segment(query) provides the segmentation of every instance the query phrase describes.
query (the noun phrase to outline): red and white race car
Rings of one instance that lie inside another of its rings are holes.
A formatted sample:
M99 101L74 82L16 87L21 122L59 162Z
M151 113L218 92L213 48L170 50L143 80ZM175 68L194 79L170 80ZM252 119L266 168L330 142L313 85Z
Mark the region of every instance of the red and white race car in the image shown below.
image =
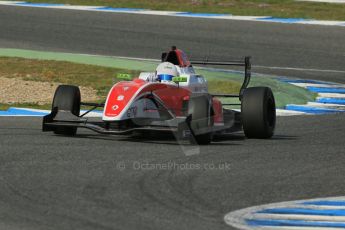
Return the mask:
M156 71L149 73L145 72L133 80L121 81L115 84L110 91L105 102L101 104L82 102L78 86L62 85L57 88L53 100L51 113L43 118L43 131L52 131L56 134L67 135L76 135L77 128L87 128L103 134L130 134L134 131L144 131L173 132L177 138L187 139L196 144L209 144L215 134L222 134L243 130L247 138L270 138L274 132L276 118L275 101L271 89L267 87L255 87L247 88L251 77L251 69L250 56L241 61L223 62L217 62L189 61L184 52L173 46L170 51L162 54L162 63L158 65ZM207 81L203 76L197 74L192 65L212 65L243 66L245 69L244 80L239 94L224 94L212 95L208 92ZM240 98L241 112L224 108L222 102L217 98L222 97L235 97ZM104 107L102 121L92 121L84 117L89 112L99 107ZM80 116L80 109L81 105L94 107Z

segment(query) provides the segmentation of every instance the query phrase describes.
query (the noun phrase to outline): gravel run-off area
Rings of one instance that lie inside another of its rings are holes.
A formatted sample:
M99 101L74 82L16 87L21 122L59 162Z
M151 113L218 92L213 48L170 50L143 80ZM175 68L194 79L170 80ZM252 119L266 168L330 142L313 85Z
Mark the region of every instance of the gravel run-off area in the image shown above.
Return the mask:
M54 83L34 81L29 81L18 78L8 78L0 76L0 103L7 104L33 103L41 105L51 103L56 89L60 83ZM82 100L89 101L96 101L100 99L97 95L97 91L89 87L80 87Z

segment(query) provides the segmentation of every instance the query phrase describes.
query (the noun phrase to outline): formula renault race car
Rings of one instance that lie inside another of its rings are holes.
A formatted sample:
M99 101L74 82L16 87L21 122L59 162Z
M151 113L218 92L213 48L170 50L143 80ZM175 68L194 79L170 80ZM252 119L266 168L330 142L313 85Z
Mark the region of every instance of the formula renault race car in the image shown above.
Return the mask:
M93 103L81 102L79 87L70 85L60 85L57 89L54 96L51 113L43 118L43 131L52 131L56 134L75 136L78 128L86 128L102 134L130 134L137 131L142 132L150 131L165 132L173 132L176 138L188 139L195 144L209 144L215 134L224 134L243 130L247 138L270 138L274 133L276 117L275 100L271 89L267 87L255 87L247 88L251 77L251 66L250 57L245 57L244 60L227 62L189 61L184 52L173 46L170 51L162 54L162 63L158 65L156 71L151 73L142 73L135 80L120 81L113 86L108 94L105 103ZM196 74L192 65L241 66L245 69L243 84L238 94L221 94L213 95L208 92L207 81L203 76ZM102 120L93 121L84 116L99 107L103 107ZM224 104L217 98L228 97L239 98L240 104ZM80 114L80 106L93 106L86 113ZM241 111L223 108L232 105L241 106Z

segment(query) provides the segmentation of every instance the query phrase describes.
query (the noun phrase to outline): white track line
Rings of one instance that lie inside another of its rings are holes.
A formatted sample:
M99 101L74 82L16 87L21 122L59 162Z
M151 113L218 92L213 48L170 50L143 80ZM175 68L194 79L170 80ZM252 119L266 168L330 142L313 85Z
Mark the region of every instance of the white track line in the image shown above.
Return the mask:
M286 70L303 71L316 72L320 72L337 73L345 73L345 71L341 70L325 70L319 69L303 68L286 67L272 67L256 65L253 65L254 68L262 68L271 69Z
M134 10L129 8L128 10L122 8L104 9L101 8L105 6L92 6L54 5L34 4L27 4L27 2L20 2L4 1L0 1L0 5L6 5L28 7L44 8L61 9L74 10L95 11L113 13L124 13L137 14L156 15L163 16L186 17L202 18L211 19L217 19L250 21L276 23L301 24L325 25L328 26L345 26L345 21L325 21L301 19L297 19L277 18L273 18L269 16L234 16L230 14L229 15L200 13L177 12L175 11L157 11L153 10L145 9ZM23 3L23 5L19 4Z
M337 104L330 104L315 102L308 102L307 105L310 106L314 107L327 108L333 108L340 109L344 110L345 109L345 105Z
M0 1L0 4L6 5L9 4L7 5L12 5L20 3L25 3L22 1Z
M281 109L277 109L276 111L276 115L279 116L290 116L305 115L310 115L310 114L303 112L299 111L287 110Z
M290 84L300 87L306 88L308 87L312 87L329 88L337 88L344 87L345 89L345 84L336 84L332 83L328 84L326 83L322 84L312 83L295 83L291 82Z
M318 93L320 99L321 98L334 98L345 99L345 94L337 93Z

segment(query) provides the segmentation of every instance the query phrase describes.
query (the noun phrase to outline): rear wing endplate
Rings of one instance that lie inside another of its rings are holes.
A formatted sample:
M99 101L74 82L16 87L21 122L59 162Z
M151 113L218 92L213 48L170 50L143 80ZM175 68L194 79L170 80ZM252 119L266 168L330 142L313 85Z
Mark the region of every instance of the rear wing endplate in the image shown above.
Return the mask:
M244 78L239 94L215 94L212 96L221 97L238 97L241 99L245 89L246 89L250 82L251 76L251 56L247 56L243 59L245 60L240 60L225 62L217 62L205 60L206 61L199 61L197 60L191 61L192 66L193 65L206 65L225 66L243 66L244 68Z

